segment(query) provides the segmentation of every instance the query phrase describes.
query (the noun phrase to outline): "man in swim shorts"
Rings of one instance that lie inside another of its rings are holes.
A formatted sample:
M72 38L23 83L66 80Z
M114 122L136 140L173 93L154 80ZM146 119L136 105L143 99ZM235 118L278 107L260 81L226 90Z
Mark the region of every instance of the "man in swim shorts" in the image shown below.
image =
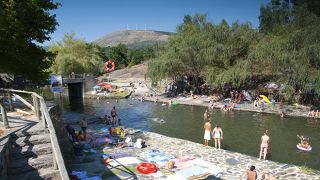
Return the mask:
M261 138L261 142L260 149L259 159L261 159L262 155L263 152L263 160L267 159L266 158L268 147L269 140L270 138L268 135L268 130L265 130L264 134Z
M204 145L207 146L208 146L208 142L211 138L210 137L211 127L211 123L210 119L207 119L205 124L204 125L205 132L204 135Z
M116 127L116 120L117 114L115 109L115 105L111 111L112 123L113 128L115 125Z

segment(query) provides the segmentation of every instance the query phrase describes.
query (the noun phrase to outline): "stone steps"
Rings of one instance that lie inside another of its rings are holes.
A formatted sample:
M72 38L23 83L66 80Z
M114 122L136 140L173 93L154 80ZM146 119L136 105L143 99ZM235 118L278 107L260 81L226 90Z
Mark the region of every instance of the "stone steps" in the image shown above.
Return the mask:
M14 139L13 145L14 147L12 148L16 148L18 146L22 147L27 146L32 146L40 144L49 143L51 142L49 134L38 134L36 135L20 137L15 140Z
M49 167L51 168L45 168L37 170L33 170L22 174L10 176L9 179L16 180L43 180L43 179L47 180L60 179L60 175L58 170L53 169L53 167Z
M16 160L12 160L9 166L9 174L14 175L18 175L23 173L40 169L45 168L53 167L53 154L44 154L46 155L42 155L35 157L37 158L30 158L30 157L18 159Z
M36 130L29 131L25 131L23 130L15 132L13 135L10 135L14 138L18 138L21 137L30 136L42 134L48 134L49 132L49 130L47 129L34 129Z
M31 146L17 147L11 150L12 159L15 160L23 158L32 157L36 157L42 155L48 154L52 154L52 144L50 143L46 143L44 144L40 144L33 146Z

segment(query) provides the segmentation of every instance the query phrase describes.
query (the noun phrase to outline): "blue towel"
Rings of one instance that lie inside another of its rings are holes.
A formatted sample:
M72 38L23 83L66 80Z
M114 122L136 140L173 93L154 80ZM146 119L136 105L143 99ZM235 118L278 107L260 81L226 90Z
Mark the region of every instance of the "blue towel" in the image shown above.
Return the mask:
M164 162L175 158L174 156L167 154L164 153L164 152L157 150L147 150L141 153L141 157L145 160L149 162L157 163L158 162Z

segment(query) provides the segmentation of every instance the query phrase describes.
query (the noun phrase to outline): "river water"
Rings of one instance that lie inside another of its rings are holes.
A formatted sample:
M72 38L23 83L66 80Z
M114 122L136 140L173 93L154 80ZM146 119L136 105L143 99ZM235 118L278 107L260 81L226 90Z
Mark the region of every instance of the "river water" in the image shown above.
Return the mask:
M265 129L268 129L270 136L269 152L267 159L274 161L304 166L320 170L320 120L301 117L288 117L281 119L278 115L259 113L234 111L236 112L221 112L219 109L210 111L211 122L214 127L218 122L222 128L224 134L224 138L221 145L223 149L258 157L259 153L261 135L262 135ZM79 99L64 103L64 113L75 112L103 117L106 113L110 115L111 108L115 106L122 123L127 127L135 128L154 132L168 136L192 141L198 143L203 143L203 136L204 132L203 127L204 122L203 115L206 107L180 105L162 106L162 104L150 102L141 102L137 100L130 100L122 99L117 102L114 100ZM296 134L302 134L310 138L310 142L313 148L311 152L301 152L296 149L296 145L299 141ZM213 146L215 141L211 140L208 145Z

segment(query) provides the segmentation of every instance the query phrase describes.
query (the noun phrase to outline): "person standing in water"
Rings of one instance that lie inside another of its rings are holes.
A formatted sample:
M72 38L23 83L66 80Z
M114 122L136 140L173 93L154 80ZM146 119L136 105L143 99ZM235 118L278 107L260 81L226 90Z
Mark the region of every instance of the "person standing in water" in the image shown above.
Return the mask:
M221 147L221 141L223 138L223 132L219 125L217 124L215 128L213 129L212 134L213 137L215 141L215 148L216 148L220 149Z
M83 136L84 140L86 140L87 134L86 130L88 125L87 121L85 117L83 117L80 122L81 130L82 128Z
M263 156L263 160L266 160L267 151L268 149L268 145L270 137L268 135L268 130L265 130L264 134L261 138L260 152L259 156L259 160L262 159L262 154Z
M209 117L208 110L206 108L204 115L204 121L206 121Z
M112 123L113 128L115 125L116 127L116 120L117 114L115 109L115 105L111 111Z
M210 119L207 119L205 124L204 125L205 132L204 135L204 145L207 146L208 146L208 141L212 139L210 137L211 127L211 123Z

